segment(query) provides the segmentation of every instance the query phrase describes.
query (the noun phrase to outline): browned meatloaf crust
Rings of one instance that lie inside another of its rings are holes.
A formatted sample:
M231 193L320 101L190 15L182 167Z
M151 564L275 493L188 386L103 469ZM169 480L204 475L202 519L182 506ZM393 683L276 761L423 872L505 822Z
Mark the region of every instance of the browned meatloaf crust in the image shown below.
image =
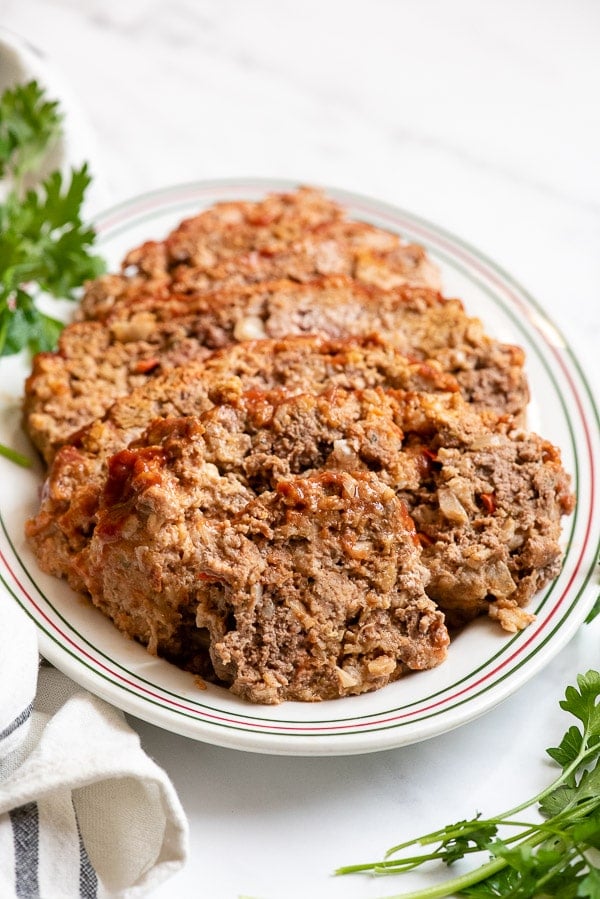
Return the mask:
M124 260L121 273L107 275L91 283L86 290L79 311L80 317L101 320L127 306L163 303L174 293L182 299L234 283L251 283L283 278L306 281L323 274L345 274L386 288L406 284L439 287L439 274L421 246L406 243L398 235L363 222L346 220L344 209L315 189L303 188L294 193L272 195L259 202L221 203L180 224L164 241L150 241L131 251Z
M459 299L447 300L431 289L402 287L387 291L363 285L344 276L334 276L303 284L286 281L228 289L213 295L201 295L183 303L176 297L155 308L99 322L80 322L67 327L61 336L57 352L38 354L27 382L24 408L27 431L48 462L72 433L102 415L111 403L158 373L191 358L202 358L210 351L237 341L263 337L279 338L291 334L315 333L334 337L378 333L415 358L438 360L442 367L455 375L465 396L479 408L488 408L521 422L529 397L523 366L524 358L522 350L487 337L479 319L467 316Z
M322 471L305 478L280 479L276 488L255 493L244 478L231 472L241 460L240 449L230 464L219 464L195 419L161 422L151 438L160 438L160 446L126 449L113 457L98 524L86 562L86 581L94 602L127 634L183 667L220 681L251 702L274 703L284 700L313 701L366 692L383 686L408 671L433 667L444 659L449 641L442 614L423 592L425 572L420 564L412 522L393 491L372 474Z
M171 370L149 381L115 403L104 418L86 427L59 451L50 469L37 516L26 524L26 532L43 570L67 578L75 589L82 589L81 580L72 569L73 556L85 546L93 529L98 500L108 456L124 447L141 434L154 418L198 414L222 399L236 398L244 389L261 389L285 386L289 392L321 391L331 386L358 388L379 386L429 391L457 391L456 381L435 363L410 361L395 349L376 338L329 340L312 337L296 337L278 341L270 340L239 343L215 354L204 362L193 362Z

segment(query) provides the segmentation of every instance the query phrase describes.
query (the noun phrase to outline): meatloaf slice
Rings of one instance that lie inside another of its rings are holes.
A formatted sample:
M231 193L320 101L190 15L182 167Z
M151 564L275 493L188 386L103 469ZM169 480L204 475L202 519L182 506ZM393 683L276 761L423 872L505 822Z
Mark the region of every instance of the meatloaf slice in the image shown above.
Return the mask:
M420 564L412 522L394 492L372 474L322 471L306 478L290 478L247 502L248 486L206 460L199 423L190 419L164 423L161 446L131 448L113 456L96 529L86 561L86 583L94 602L125 633L147 645L148 649L222 684L249 701L274 704L283 700L314 701L375 690L409 671L433 667L444 659L449 639L441 613L423 592L425 572Z
M79 322L64 329L56 352L37 354L27 383L24 408L27 431L48 462L73 432L103 414L110 403L153 376L189 358L202 358L209 351L241 340L311 333L335 337L379 333L404 352L419 359L435 358L446 371L454 373L465 396L479 408L487 408L521 421L529 398L522 349L501 343L487 336L479 319L467 316L459 299L446 300L429 288L398 288L388 291L363 285L343 276L331 276L305 284L286 281L232 288L217 294L196 297L193 303L175 298L152 310L138 311L130 318L116 317L105 322Z
M423 562L431 573L427 593L442 607L453 624L460 624L486 611L507 630L518 630L532 619L523 609L532 596L559 573L562 557L560 545L561 517L574 509L569 478L561 466L559 450L535 434L517 431L506 434L491 430L458 394L373 389L348 391L339 388L316 395L287 396L284 392L252 392L208 410L202 416L204 455L223 472L242 477L256 491L271 489L283 478L318 469L370 470L402 497L415 521L423 547ZM173 425L159 421L149 427L144 439L149 445L162 444L164 429L169 433Z
M75 589L82 589L81 581L72 568L72 558L86 545L92 532L107 458L138 437L153 419L199 414L216 402L237 397L243 390L282 387L294 392L321 391L331 386L354 388L382 386L415 390L452 392L457 390L456 381L435 363L411 361L389 345L376 338L333 340L311 337L297 337L278 341L270 340L240 343L215 354L203 362L193 362L167 371L142 385L113 405L104 418L86 427L58 452L48 474L38 515L27 523L26 533L43 569L53 574L66 577Z
M48 465L57 451L73 433L102 416L114 401L149 381L153 375L191 359L204 359L212 351L193 335L191 323L183 318L175 321L163 323L160 327L144 329L134 322L130 328L109 328L97 322L74 323L62 330L56 352L37 353L33 360L32 371L26 381L23 407L25 428Z
M508 631L524 627L532 618L521 607L559 572L562 555L559 543L561 516L573 510L573 500L557 449L536 435L517 431L509 435L491 431L458 394L433 394L377 389L349 391L337 388L318 395L287 395L285 391L263 392L255 390L206 411L199 419L155 421L137 443L155 452L188 439L191 432L201 459L215 466L221 475L240 481L259 495L289 477L323 470L372 471L402 498L413 517L423 546L423 561L432 576L426 591L450 617L452 624L462 623L486 611ZM85 547L74 564L80 571L88 553Z
M439 273L421 246L407 243L396 234L363 222L345 220L345 210L318 191L304 188L292 194L272 195L256 203L233 203L219 204L184 222L162 242L150 241L131 251L124 260L121 273L106 275L88 284L79 311L79 317L100 320L130 306L160 304L175 292L182 300L235 283L246 284L283 278L306 281L324 274L346 274L366 283L373 283L386 288L403 284L439 287Z
M507 630L513 632L524 627L533 617L522 609L531 597L559 574L562 562L561 537L561 516L573 512L574 502L569 477L562 468L559 449L535 434L518 430L508 435L486 432L451 446L436 440L428 443L429 473L417 491L399 494L406 499L423 545L423 561L430 573L428 593L444 610L451 625L460 625L486 610Z

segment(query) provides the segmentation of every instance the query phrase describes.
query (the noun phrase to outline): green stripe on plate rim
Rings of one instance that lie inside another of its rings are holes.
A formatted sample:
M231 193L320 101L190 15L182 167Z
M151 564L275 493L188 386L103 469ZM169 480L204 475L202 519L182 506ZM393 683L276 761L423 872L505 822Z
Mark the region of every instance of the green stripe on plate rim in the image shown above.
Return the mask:
M94 653L137 681L176 699L190 703L211 712L219 712L223 710L171 691L141 676L106 654L101 649L91 642L61 614L35 580L22 560L12 541L3 517L0 511L0 525L9 546L22 571L40 596L58 619L84 644L88 646ZM436 692L413 702L377 713L377 717L405 711L433 700L469 681L502 656L507 654L522 634L516 634L504 642L501 648L481 665L459 680ZM336 719L337 724L354 721L361 721L373 717L373 714L358 716L350 716ZM536 611L543 607L547 597L555 588L557 581L553 581L548 588L542 602L536 606ZM274 723L287 724L305 723L290 719L272 719ZM257 716L234 712L237 717L252 720L264 720ZM311 719L311 724L329 724L331 719ZM58 639L51 637L58 645L62 646ZM0 573L0 578L6 583ZM73 655L70 649L66 651ZM544 645L545 641L540 646Z
M35 623L37 627L59 647L60 651L65 653L89 670L95 677L99 677L123 691L149 704L207 726L266 736L272 735L299 738L339 737L352 736L396 729L438 717L483 695L498 685L499 681L493 681L483 688L444 708L404 722L397 722L381 726L370 725L359 731L347 729L342 731L337 731L336 726L352 720L359 721L369 716L336 720L336 722L316 720L308 722L279 719L267 723L273 724L273 730L257 729L249 724L244 727L220 721L216 722L200 718L185 710L165 704L145 695L142 696L130 687L117 682L91 665L67 647L32 615L27 604L22 602L12 589L0 571L0 581L15 600ZM528 663L558 631L577 603L581 594L588 584L593 572L591 567L584 582L572 602L554 628L536 648L535 652L520 661L503 676L502 681ZM286 723L307 726L321 724L330 724L326 733L292 732L285 728ZM404 707L378 713L378 716L390 715L397 711L403 711ZM169 694L186 702L194 703L194 701L176 694ZM132 673L133 677L155 687L155 685ZM216 708L214 711L229 715L236 715ZM108 659L127 673L131 673L127 669ZM282 726L277 730L277 723ZM166 693L170 692L158 687ZM99 655L105 655L98 650ZM76 634L75 629L69 628Z

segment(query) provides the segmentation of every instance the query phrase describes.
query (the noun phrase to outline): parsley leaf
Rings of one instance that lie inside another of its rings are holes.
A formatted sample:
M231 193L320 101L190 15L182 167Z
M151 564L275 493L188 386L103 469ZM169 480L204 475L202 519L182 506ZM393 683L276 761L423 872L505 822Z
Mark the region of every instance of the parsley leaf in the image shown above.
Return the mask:
M497 826L493 823L479 821L479 814L475 819L460 822L452 828L447 828L448 835L440 841L439 858L448 865L464 857L464 855L475 850L488 848L491 840L496 836Z
M3 354L8 355L18 352L23 346L28 345L33 352L41 352L53 350L63 326L61 322L41 312L35 305L33 298L23 290L18 290L16 294L18 301L12 314L6 319L7 323L4 333L0 333L0 338Z
M33 81L5 91L0 98L0 179L9 175L18 182L26 172L34 170L60 132L61 117L56 101L47 100L37 82Z
M586 876L579 882L576 897L586 897L586 899L600 899L600 869L597 867L591 867Z
M577 758L581 750L583 741L583 737L580 731L576 726L571 726L564 735L559 746L555 748L550 748L546 750L552 759L558 763L561 767L565 768Z
M95 236L94 231L82 223L80 211L86 189L91 180L86 163L81 169L72 171L70 181L64 190L62 174L54 172L43 182L39 191L29 190L21 201L12 192L0 207L0 320L16 310L27 285L33 282L39 290L57 297L73 299L77 288L86 280L96 277L103 269L103 262L90 252Z
M0 100L0 177L11 176L17 183L0 204L0 356L15 353L27 346L34 352L54 349L61 327L57 320L41 312L36 304L36 296L43 293L62 298L75 299L77 290L86 280L96 278L105 269L102 260L91 252L96 233L82 222L81 211L86 192L91 180L87 164L71 172L69 180L65 180L59 171L52 172L36 190L32 189L21 196L17 179L36 166L60 130L60 116L56 102L47 100L36 82L30 83L4 92Z
M585 620L585 623L590 624L600 613L600 594L597 598L595 603Z

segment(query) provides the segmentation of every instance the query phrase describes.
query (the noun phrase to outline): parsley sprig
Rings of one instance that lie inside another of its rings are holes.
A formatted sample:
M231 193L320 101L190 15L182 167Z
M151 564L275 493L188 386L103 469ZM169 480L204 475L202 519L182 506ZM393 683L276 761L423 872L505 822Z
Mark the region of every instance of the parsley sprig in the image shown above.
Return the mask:
M81 216L82 204L91 179L86 164L72 172L67 183L59 171L52 172L37 189L23 190L24 176L36 168L59 134L61 118L56 102L46 100L37 83L32 82L5 92L0 99L0 176L12 185L0 206L0 356L12 354L27 346L34 352L51 350L55 345L63 324L38 309L37 298L43 293L63 299L76 299L76 290L88 279L96 277L104 268L102 260L90 252L95 236L93 229L84 225Z
M19 183L26 173L35 169L39 164L49 148L60 133L61 117L57 102L46 99L37 82L33 81L5 91L0 98L0 178L4 178L7 174Z
M493 818L483 819L479 815L393 847L387 852L384 861L341 867L336 874L371 872L377 874L396 874L414 869L428 862L441 862L450 865L470 854L487 850L490 861L473 870L428 888L396 896L392 899L438 899L457 894L481 899L533 899L537 897L554 897L558 899L600 899L600 673L592 670L577 677L577 687L569 686L560 707L580 722L569 727L558 746L547 750L548 754L561 768L561 773L548 787L527 801ZM536 805L544 819L540 822L520 819L521 814ZM409 853L412 848L435 846L432 851Z
M87 164L72 171L68 180L57 170L43 180L37 189L25 188L26 176L37 170L61 132L62 117L56 101L47 99L39 85L33 81L5 91L0 97L0 178L6 188L0 207L0 356L11 355L26 347L35 352L53 350L63 325L38 307L37 299L44 294L63 299L76 299L77 288L103 271L103 261L91 252L96 233L82 222L81 212L86 191L91 180ZM16 451L0 444L0 454L21 465L30 465L29 460Z

